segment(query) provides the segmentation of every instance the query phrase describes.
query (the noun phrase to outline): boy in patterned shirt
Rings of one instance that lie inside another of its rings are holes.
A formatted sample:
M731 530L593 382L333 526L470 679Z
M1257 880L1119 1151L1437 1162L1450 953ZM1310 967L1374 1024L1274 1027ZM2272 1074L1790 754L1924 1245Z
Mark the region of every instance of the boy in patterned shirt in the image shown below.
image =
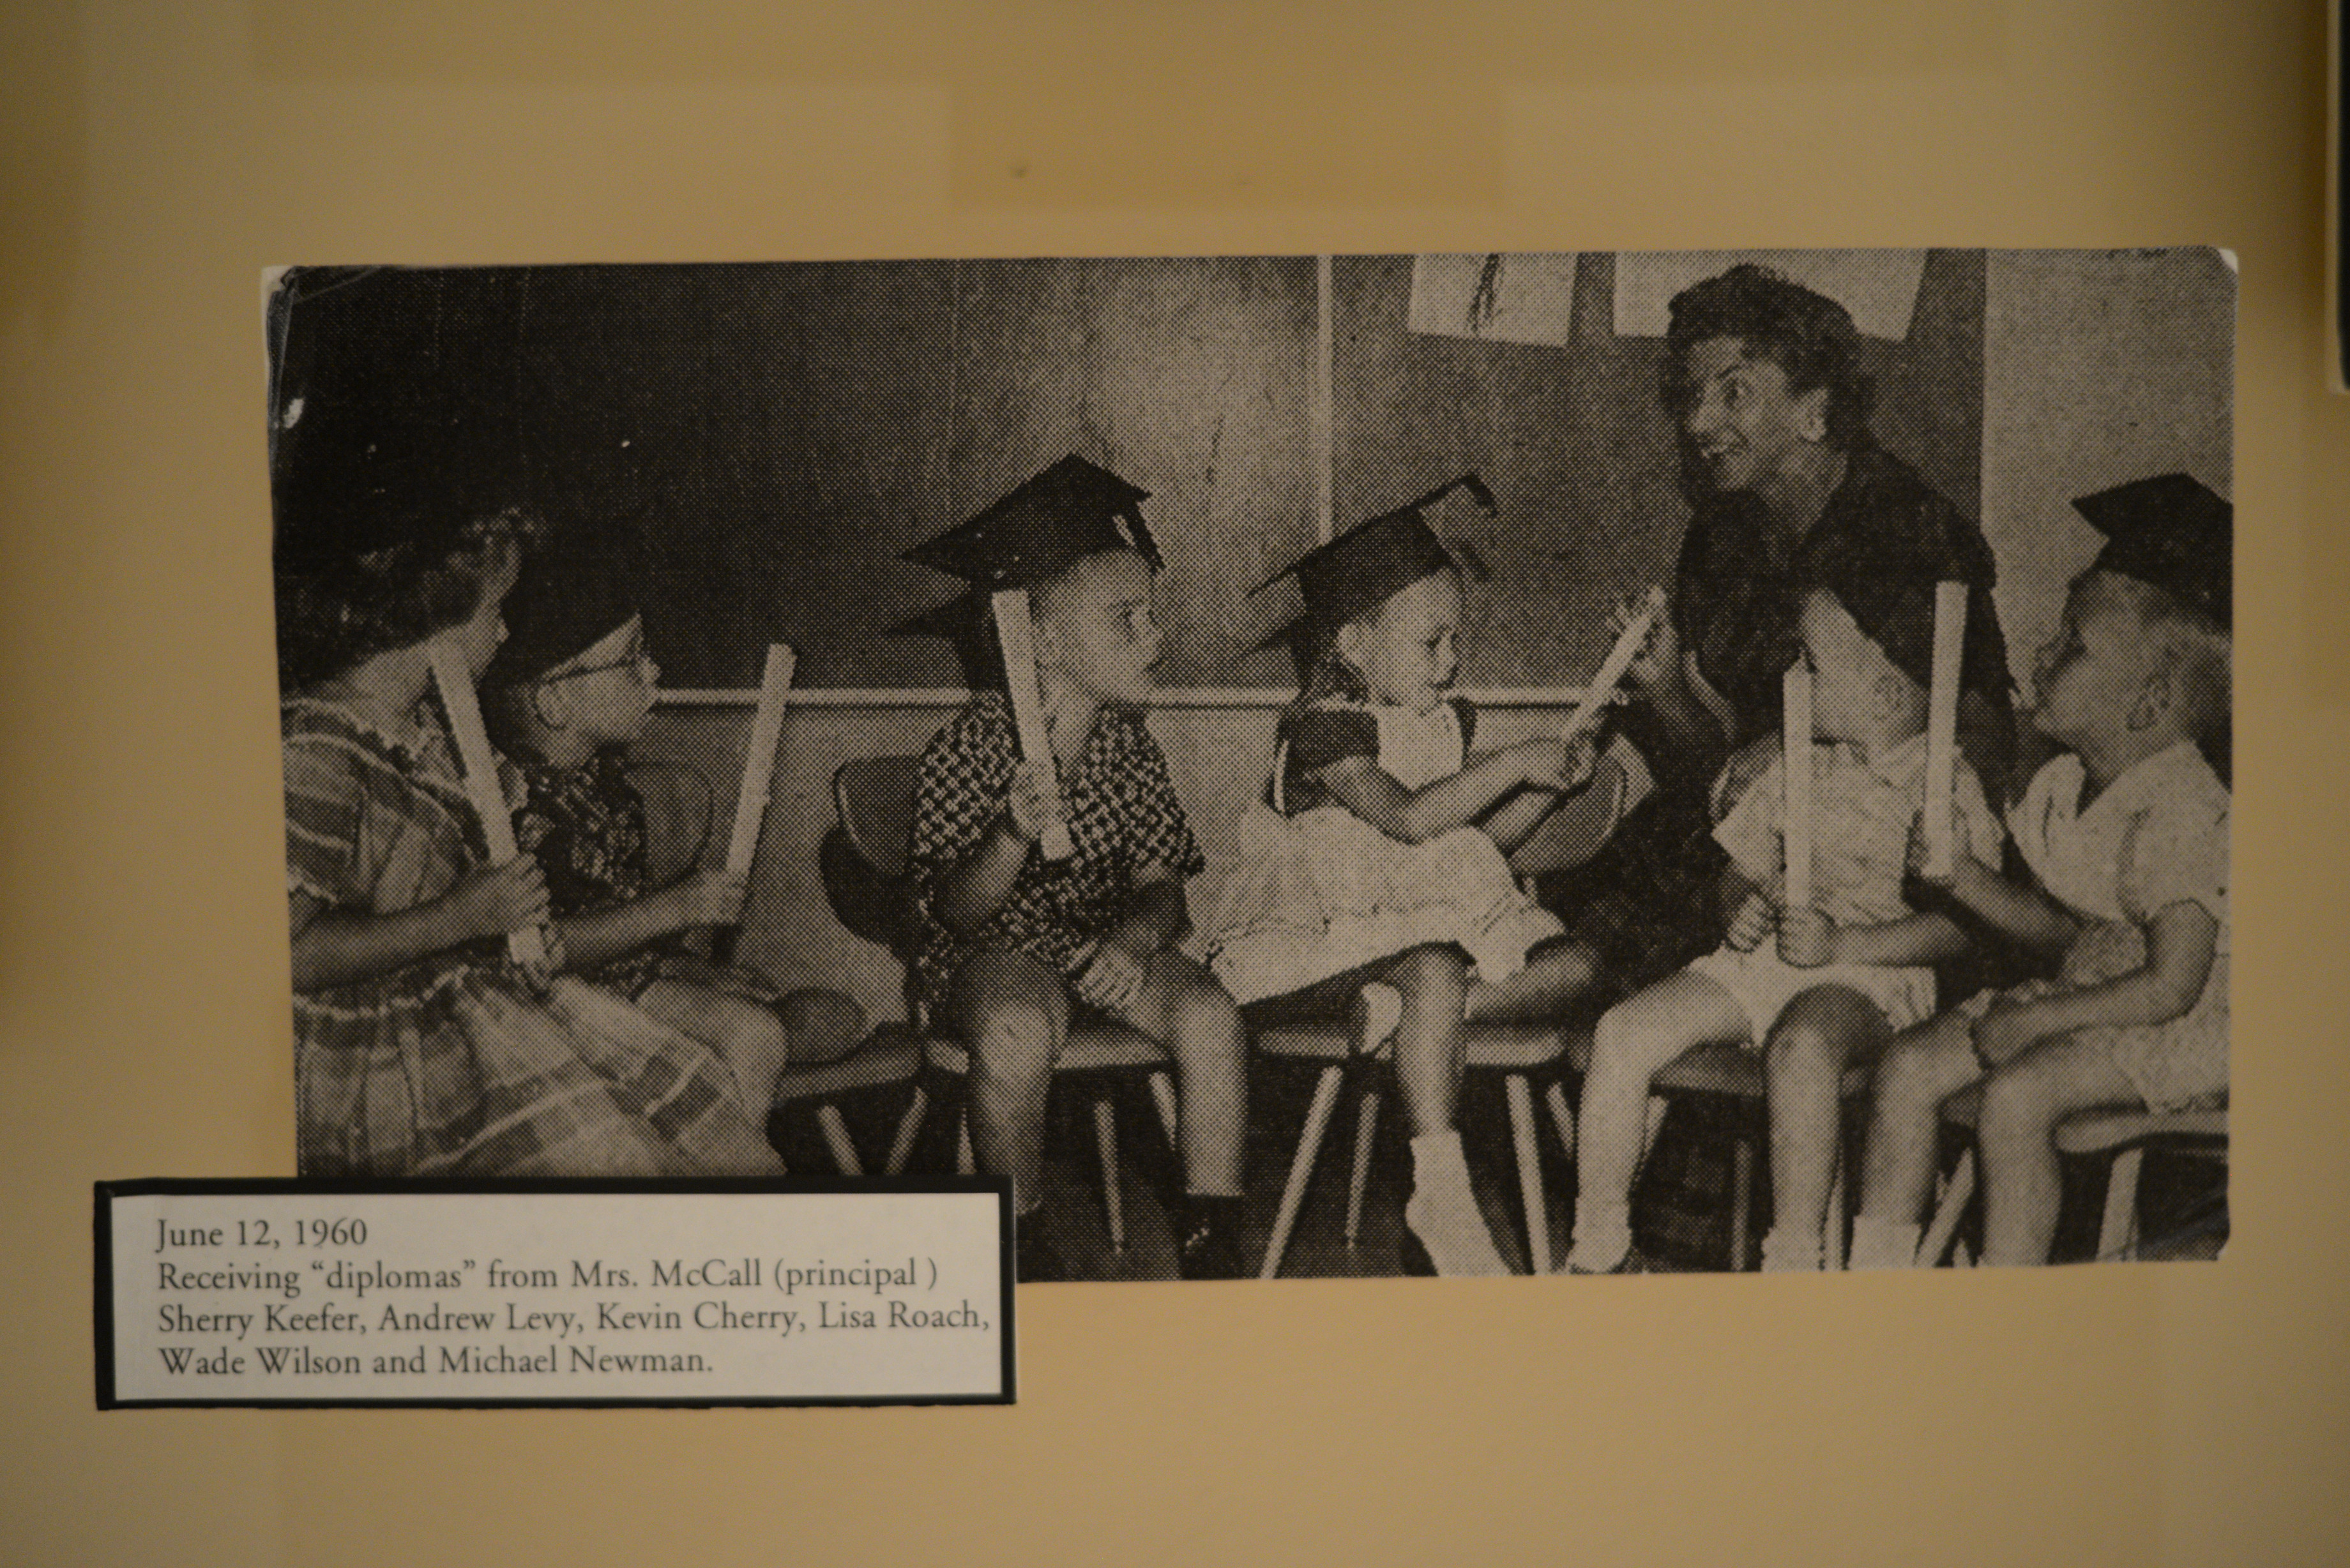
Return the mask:
M983 691L931 742L921 761L910 857L921 926L916 980L924 998L971 1049L970 1127L979 1168L1012 1177L1020 1208L1018 1271L1023 1281L1062 1277L1062 1265L1040 1224L1043 1117L1052 1070L1073 1022L1107 1016L1166 1044L1178 1070L1187 1198L1177 1229L1178 1266L1185 1278L1238 1278L1243 1272L1237 1241L1245 1089L1244 1037L1233 1001L1205 968L1173 950L1188 921L1184 881L1204 867L1162 755L1142 721L1163 642L1149 603L1159 556L1134 507L1146 493L1073 456L1026 483L972 521L909 554L987 589L1026 588L1034 607L1037 674L1052 756L1023 757L1011 706L998 691ZM1057 862L1041 855L1055 769L1074 854Z

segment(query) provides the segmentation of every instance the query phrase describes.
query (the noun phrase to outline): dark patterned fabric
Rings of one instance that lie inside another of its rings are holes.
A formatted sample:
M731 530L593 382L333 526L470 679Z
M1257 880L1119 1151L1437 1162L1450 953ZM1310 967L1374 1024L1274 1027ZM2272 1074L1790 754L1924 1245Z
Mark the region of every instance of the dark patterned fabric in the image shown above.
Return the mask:
M430 954L393 971L294 994L298 1169L307 1176L770 1174L781 1166L733 1097L733 1074L701 1046L602 990L560 976L546 996L535 996L495 940ZM483 858L481 839L438 709L421 705L409 733L387 736L334 703L295 698L282 705L289 898L296 910L389 915L438 899Z
M628 776L626 753L615 747L602 752L585 767L565 768L526 759L521 766L528 794L515 821L517 841L538 860L545 874L553 914L559 919L630 903L651 889L644 801ZM681 937L673 936L581 972L583 978L632 999L655 979L664 959L693 956Z
M916 970L925 997L934 1004L943 1000L956 972L979 952L1020 950L1066 974L1085 945L1104 934L1127 912L1141 872L1159 867L1188 879L1206 865L1173 788L1163 755L1137 710L1109 707L1101 712L1076 764L1062 777L1062 794L1076 853L1066 862L1050 863L1033 851L1003 905L967 940L935 919L934 903L944 880L967 860L1003 809L1020 754L1009 703L991 691L975 698L931 742L921 757L910 853L920 928Z
M1378 758L1381 745L1378 719L1369 708L1371 694L1360 673L1333 649L1319 660L1304 691L1284 711L1277 724L1276 740L1283 768L1277 801L1286 815L1294 815L1336 801L1317 777L1321 770L1351 756ZM1475 710L1466 699L1447 699L1460 721L1464 752L1474 743Z
M1730 705L1735 722L1728 742L1690 749L1675 747L1643 705L1634 705L1623 722L1656 776L1658 790L1628 816L1599 855L1583 867L1546 882L1544 897L1600 960L1608 994L1620 995L1651 983L1721 944L1726 920L1717 895L1726 857L1713 837L1710 786L1734 751L1782 725L1782 678L1800 652L1799 609L1812 589L1867 574L1910 575L1930 583L1950 577L1970 584L1965 668L1974 683L1961 694L1960 745L1993 799L2005 799L2014 747L2006 653L1991 595L1996 562L1978 526L1898 459L1873 446L1853 452L1847 473L1809 533L1791 549L1779 540L1758 498L1743 493L1711 497L1699 504L1684 535L1673 610L1684 649L1694 654L1703 678Z

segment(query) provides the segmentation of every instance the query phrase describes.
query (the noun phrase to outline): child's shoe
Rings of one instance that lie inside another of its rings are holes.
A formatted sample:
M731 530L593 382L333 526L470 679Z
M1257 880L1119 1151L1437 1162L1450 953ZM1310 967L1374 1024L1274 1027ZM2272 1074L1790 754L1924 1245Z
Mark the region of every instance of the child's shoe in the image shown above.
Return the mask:
M1236 1196L1193 1195L1185 1197L1177 1240L1177 1262L1180 1277L1186 1280L1224 1280L1248 1277L1238 1240L1242 1199Z
M1414 1191L1405 1209L1404 1267L1410 1273L1415 1263L1424 1262L1431 1272L1445 1277L1501 1277L1512 1272L1495 1246L1476 1203L1457 1131L1445 1131L1413 1138Z

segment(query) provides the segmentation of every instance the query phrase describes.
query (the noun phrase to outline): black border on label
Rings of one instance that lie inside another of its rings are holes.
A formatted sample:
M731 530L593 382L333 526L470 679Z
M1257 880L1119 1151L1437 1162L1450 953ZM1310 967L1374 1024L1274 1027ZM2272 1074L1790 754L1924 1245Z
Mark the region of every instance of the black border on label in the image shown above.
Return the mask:
M155 1179L94 1182L93 1238L95 1365L98 1409L192 1408L683 1408L1008 1405L1016 1403L1014 1315L1014 1224L1009 1178L808 1178L655 1180L645 1179L411 1180L277 1179ZM112 1199L152 1196L450 1195L460 1196L648 1194L660 1196L805 1193L993 1194L999 1220L1001 1391L996 1394L624 1398L595 1397L574 1398L121 1398L117 1397L111 1260Z

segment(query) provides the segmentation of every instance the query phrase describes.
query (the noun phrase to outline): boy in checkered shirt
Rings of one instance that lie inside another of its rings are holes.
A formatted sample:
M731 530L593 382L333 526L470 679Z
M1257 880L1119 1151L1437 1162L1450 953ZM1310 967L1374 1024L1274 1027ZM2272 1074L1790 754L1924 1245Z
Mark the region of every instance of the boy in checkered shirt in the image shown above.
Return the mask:
M1237 1240L1245 1091L1245 1043L1235 1003L1211 972L1172 948L1188 923L1184 882L1205 867L1158 746L1142 721L1163 643L1149 604L1158 555L1133 506L1145 493L1092 465L1070 457L911 556L991 589L1026 588L1034 608L1037 674L1052 756L1024 758L1011 706L999 691L982 691L931 742L921 760L910 856L921 925L916 979L926 1000L972 1051L970 1126L978 1166L1014 1179L1022 1280L1060 1277L1062 1266L1040 1224L1043 1123L1051 1073L1073 1022L1109 1018L1166 1044L1179 1075L1187 1198L1176 1229L1178 1267L1186 1278L1238 1277L1243 1272ZM1055 862L1041 854L1056 771L1073 855Z

